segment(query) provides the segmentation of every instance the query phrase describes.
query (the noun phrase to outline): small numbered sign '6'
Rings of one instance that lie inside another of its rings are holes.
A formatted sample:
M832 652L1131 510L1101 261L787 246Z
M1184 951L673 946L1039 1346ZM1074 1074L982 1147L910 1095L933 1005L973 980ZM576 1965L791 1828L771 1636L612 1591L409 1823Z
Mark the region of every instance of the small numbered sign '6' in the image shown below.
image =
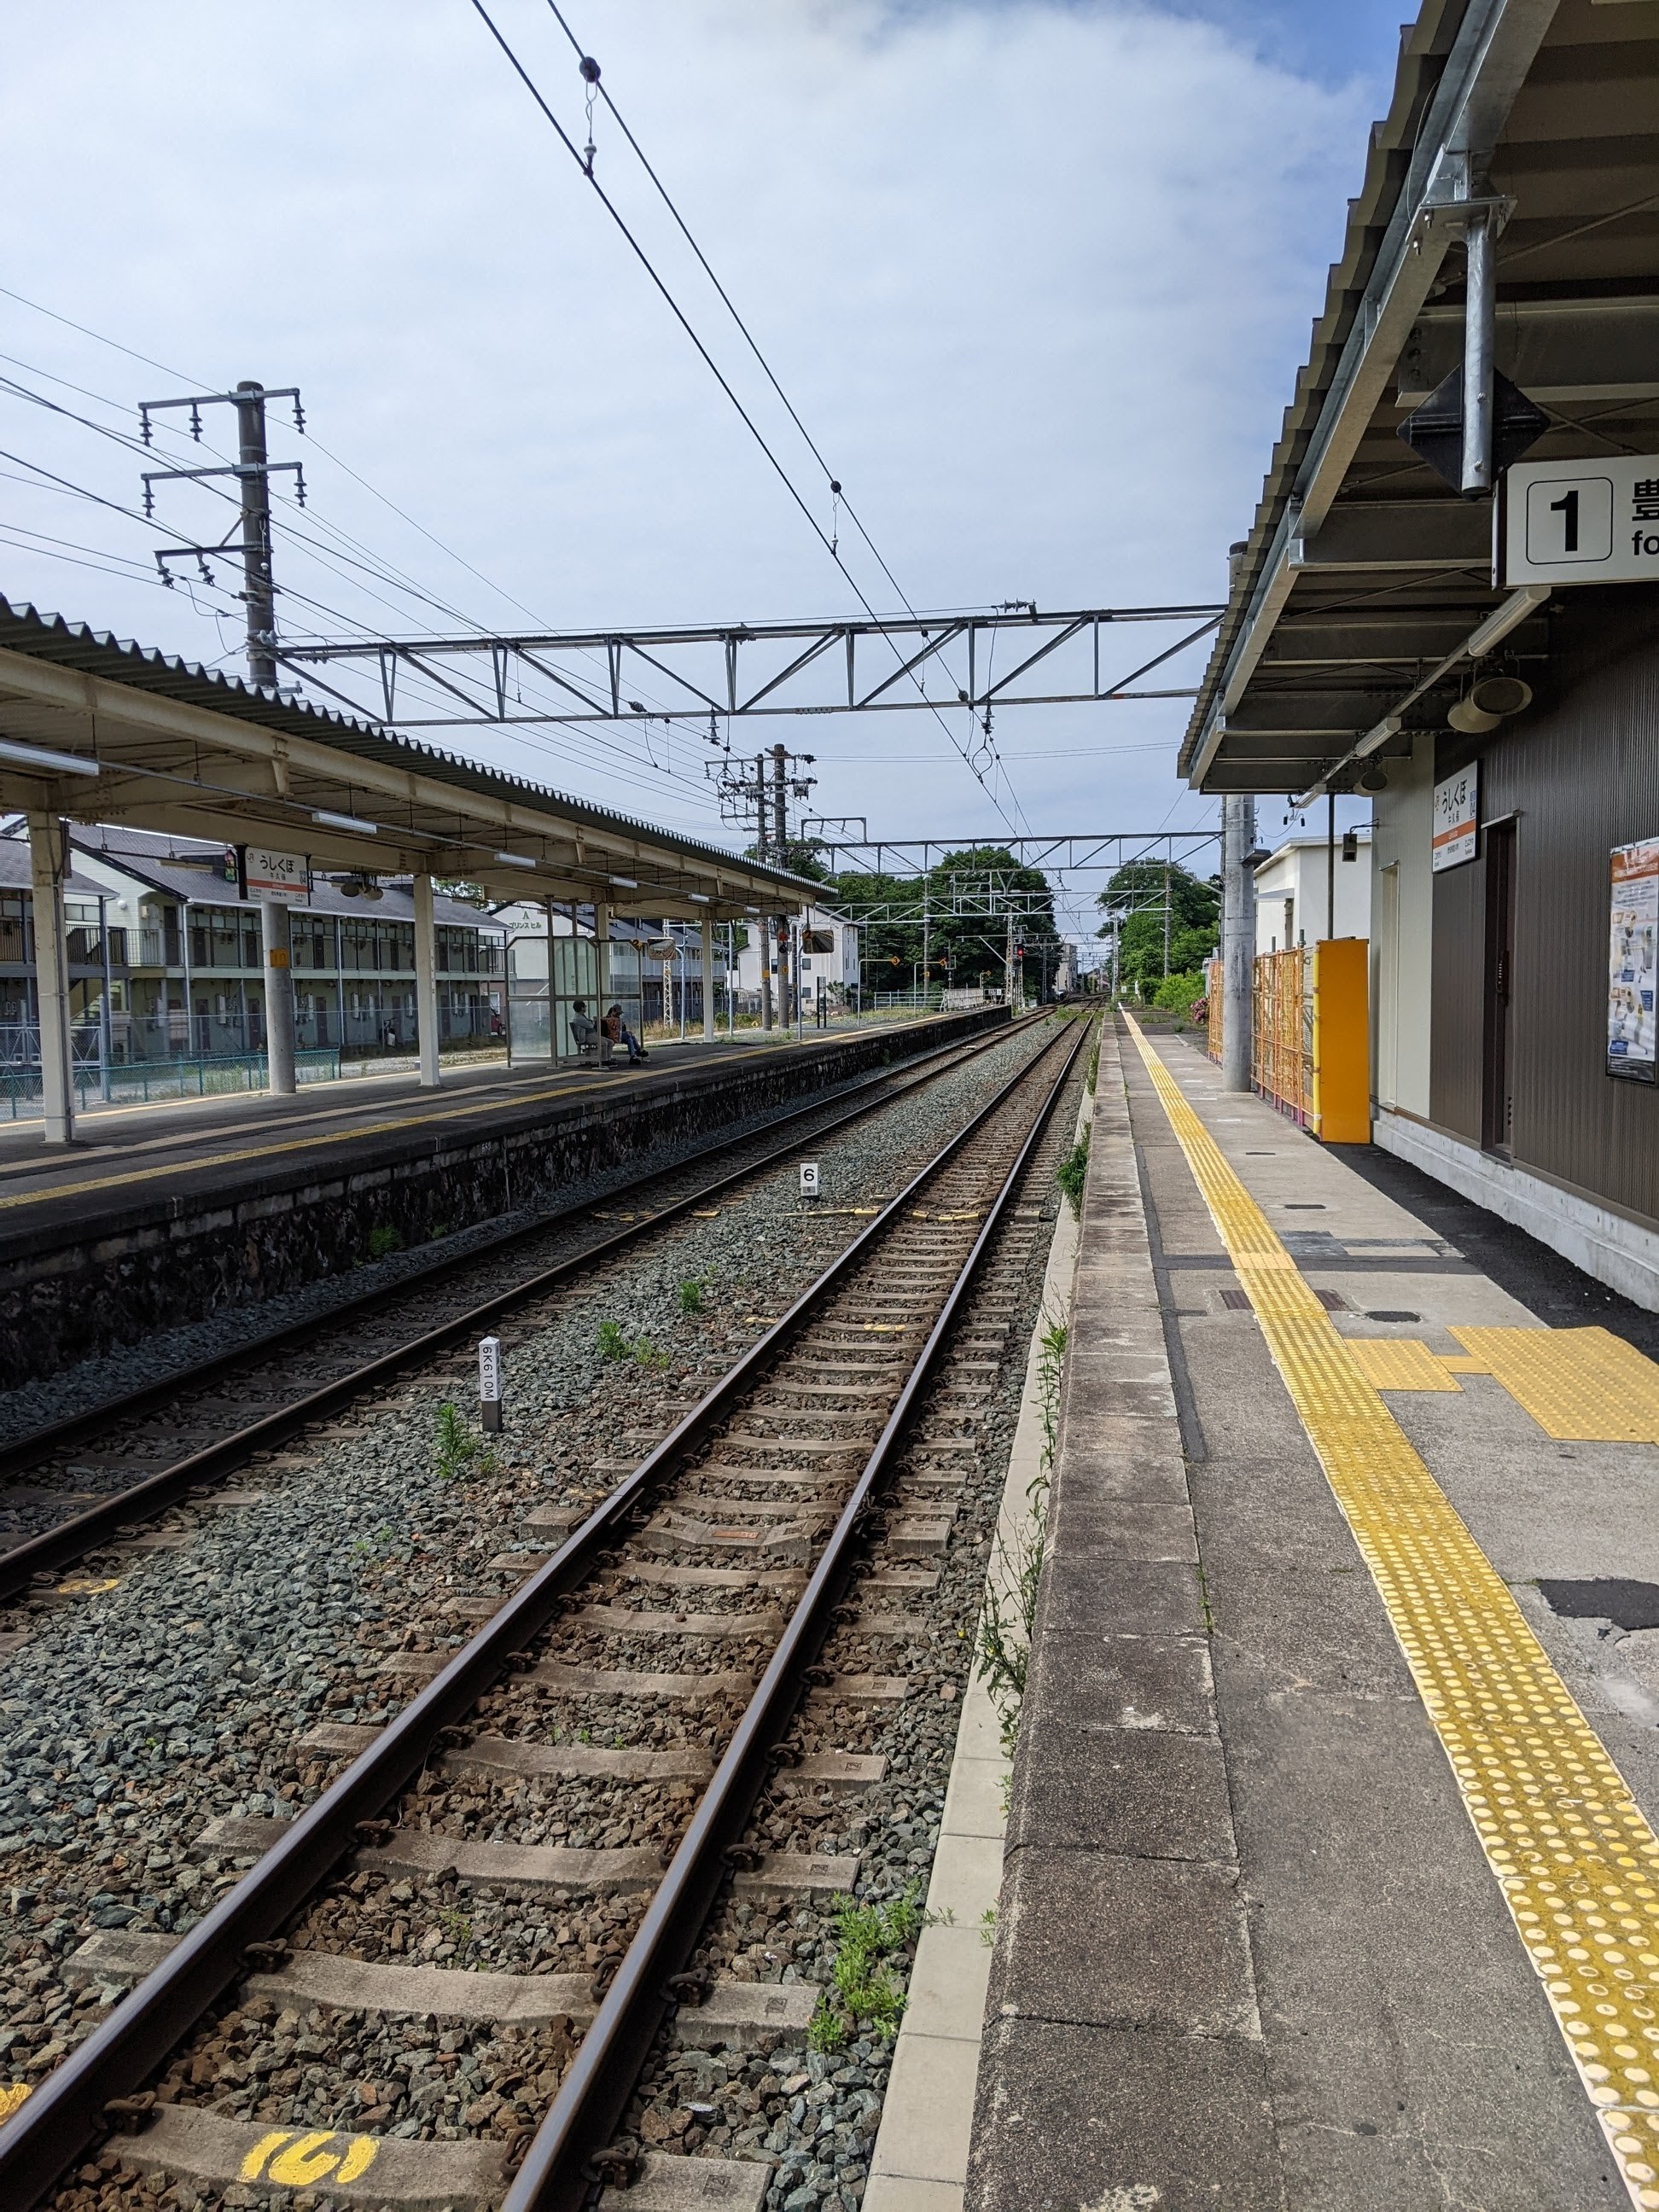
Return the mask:
M477 1350L479 1395L482 1428L487 1432L499 1432L501 1426L502 1372L501 1340L493 1335L480 1340Z
M799 1186L801 1197L805 1199L817 1199L820 1194L820 1169L817 1162L802 1162L799 1170Z

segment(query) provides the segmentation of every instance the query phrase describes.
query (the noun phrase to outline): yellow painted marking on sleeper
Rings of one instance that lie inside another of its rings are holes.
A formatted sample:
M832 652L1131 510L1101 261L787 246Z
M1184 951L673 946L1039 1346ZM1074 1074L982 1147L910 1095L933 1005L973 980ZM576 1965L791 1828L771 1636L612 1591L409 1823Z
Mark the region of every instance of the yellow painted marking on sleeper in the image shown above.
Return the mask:
M32 2085L26 2083L0 2084L0 2123L9 2119L22 2105L31 2094Z
M264 2179L289 2187L309 2187L326 2180L345 2185L361 2177L372 2166L378 2153L380 2139L367 2136L343 2136L332 2129L300 2133L286 2129L271 2131L259 2139L242 2160L239 2177L245 2182Z
M1377 1394L1257 1206L1131 1018L1126 1017L1142 1060L1254 1308L1275 1362L1376 1586L1468 1813L1635 2205L1659 2212L1659 1838L1488 1560ZM1488 1331L1457 1333L1483 1354Z

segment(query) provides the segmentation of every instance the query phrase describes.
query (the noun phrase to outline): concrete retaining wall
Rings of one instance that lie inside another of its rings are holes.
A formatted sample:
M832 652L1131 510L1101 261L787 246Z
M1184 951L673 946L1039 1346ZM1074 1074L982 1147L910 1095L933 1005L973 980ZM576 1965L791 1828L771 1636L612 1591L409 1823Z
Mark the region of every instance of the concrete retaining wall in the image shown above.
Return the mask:
M378 1241L409 1248L515 1210L556 1203L561 1191L688 1139L709 1134L1007 1020L1006 1009L996 1007L817 1045L756 1050L751 1062L686 1071L629 1094L611 1090L523 1108L482 1103L477 1115L431 1129L345 1135L321 1175L313 1153L303 1165L227 1169L222 1187L181 1196L153 1185L95 1218L54 1218L51 1203L31 1208L0 1237L0 1387L8 1388L163 1329L200 1320L228 1306L254 1303L362 1264Z

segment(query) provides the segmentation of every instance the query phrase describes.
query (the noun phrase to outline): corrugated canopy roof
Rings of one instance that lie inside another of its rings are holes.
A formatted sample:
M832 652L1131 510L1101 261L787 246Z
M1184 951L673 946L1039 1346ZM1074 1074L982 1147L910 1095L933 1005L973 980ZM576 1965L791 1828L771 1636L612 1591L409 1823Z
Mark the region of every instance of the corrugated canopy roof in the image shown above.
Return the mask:
M799 906L823 887L448 753L0 599L0 735L10 743L96 763L98 774L0 757L0 806L307 854L315 867L369 869L388 875L421 871L479 884L494 897L550 896L684 918Z
M1398 424L1462 361L1463 292L1461 203L1490 193L1504 209L1498 252L1497 365L1553 418L1528 460L1659 449L1659 6L1582 0L1429 0L1404 34L1394 102L1373 134L1367 171L1272 463L1180 757L1181 770L1205 791L1305 792L1332 772L1339 787L1354 779L1353 744L1397 708L1504 599L1492 580L1492 500L1461 498L1398 438ZM1405 708L1399 732L1378 753L1407 750L1414 731L1440 725L1465 661ZM1540 608L1504 641L1504 664L1522 672L1548 652L1548 612Z

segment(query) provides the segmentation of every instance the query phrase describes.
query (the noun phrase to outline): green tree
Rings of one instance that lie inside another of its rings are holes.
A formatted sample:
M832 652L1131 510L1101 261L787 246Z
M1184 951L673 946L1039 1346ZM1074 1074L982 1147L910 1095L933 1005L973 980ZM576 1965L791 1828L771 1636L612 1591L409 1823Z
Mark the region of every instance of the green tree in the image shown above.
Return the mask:
M1146 991L1160 981L1166 974L1195 971L1218 943L1220 900L1218 879L1204 881L1177 864L1144 860L1127 864L1115 872L1097 901L1102 909L1122 915L1119 933L1119 981L1121 988ZM1167 972L1164 954L1166 902L1168 909L1169 957ZM1103 937L1112 934L1109 921L1097 933Z
M1058 962L1058 933L1054 923L1052 890L1042 871L1019 863L1006 848L985 846L950 853L932 866L926 878L849 871L832 879L830 902L864 929L865 981L872 988L908 988L927 949L928 986L970 986L987 979L1000 987L1006 959L1008 905L1016 907L1015 943L1024 947L1025 979L1029 989L1045 975L1051 983ZM923 929L924 891L930 921Z

